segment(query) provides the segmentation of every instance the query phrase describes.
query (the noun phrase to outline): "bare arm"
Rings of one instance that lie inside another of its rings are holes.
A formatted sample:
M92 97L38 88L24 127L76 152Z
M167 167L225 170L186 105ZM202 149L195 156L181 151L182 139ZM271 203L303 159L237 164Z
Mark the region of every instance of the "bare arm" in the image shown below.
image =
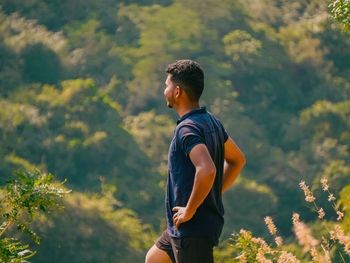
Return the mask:
M193 188L188 202L186 207L174 207L173 211L177 212L173 217L174 222L176 227L178 228L180 224L185 222L191 219L195 213L197 209L202 203L205 199L210 191L214 182L216 174L216 168L207 148L204 144L198 144L190 151L189 156L192 162L196 169L195 178Z
M245 163L245 158L243 154L238 147L233 141L229 136L225 144L225 154L224 171L223 180L222 193L224 193L234 181L237 177L239 174Z

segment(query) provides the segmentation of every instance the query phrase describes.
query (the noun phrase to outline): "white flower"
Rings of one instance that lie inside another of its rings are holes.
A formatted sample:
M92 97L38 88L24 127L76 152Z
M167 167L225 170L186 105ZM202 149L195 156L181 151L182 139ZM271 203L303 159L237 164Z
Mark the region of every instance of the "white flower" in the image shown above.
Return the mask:
M325 216L325 212L324 212L323 208L320 208L318 212L319 216L317 216L321 219Z
M323 187L323 191L327 191L329 188L328 183L326 178L322 178L321 181Z
M314 202L315 201L315 197L311 195L307 195L305 199L307 202Z

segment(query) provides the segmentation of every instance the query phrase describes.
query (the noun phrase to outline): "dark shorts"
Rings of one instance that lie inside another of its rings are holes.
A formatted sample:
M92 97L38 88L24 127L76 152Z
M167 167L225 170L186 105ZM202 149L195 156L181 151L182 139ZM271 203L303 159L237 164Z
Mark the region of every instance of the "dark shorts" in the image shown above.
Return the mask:
M173 263L214 263L213 254L213 248L214 244L208 240L204 239L188 237L178 238L171 238L165 230L157 241L155 245L160 249L164 251L168 254L171 259Z

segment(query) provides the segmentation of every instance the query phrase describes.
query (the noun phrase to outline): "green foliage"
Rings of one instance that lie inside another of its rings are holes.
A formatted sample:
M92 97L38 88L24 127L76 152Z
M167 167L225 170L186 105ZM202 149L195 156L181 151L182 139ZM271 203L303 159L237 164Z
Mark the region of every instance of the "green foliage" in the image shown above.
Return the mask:
M39 43L31 46L26 46L21 52L21 56L24 61L24 70L23 74L26 80L31 83L36 82L54 84L60 79L62 74L61 63L58 56L54 51L47 48L43 44Z
M329 6L329 7L334 18L342 24L343 28L343 29L346 33L350 28L350 1L348 0L335 0L334 2L333 0Z
M29 168L35 166L39 166L54 172L58 178L63 179L70 175L69 183L77 189L92 189L98 192L99 178L102 174L109 183L117 184L118 188L116 195L121 201L126 203L127 207L145 215L148 221L156 224L159 219L153 220L155 214L148 212L153 210L154 202L162 208L162 191L159 186L160 179L158 172L152 173L151 163L142 151L133 151L139 148L133 138L122 127L122 120L119 114L121 110L119 104L111 100L108 90L98 90L92 79L65 80L59 85L55 86L47 84L33 89L34 92L25 97L26 104L14 103L7 100L1 100L2 107L0 111L0 125L3 131L2 138L4 145L12 145L12 150L4 152L5 158L0 161L0 167L7 171L21 167ZM139 179L139 173L142 169L144 176ZM129 174L122 178L120 174ZM19 140L22 144L16 144Z
M172 120L166 115L156 115L154 111L144 112L136 116L127 116L124 120L124 125L127 131L131 133L136 141L140 146L141 149L146 152L148 156L158 168L159 171L165 173L167 172L167 162L168 158L167 153L174 129L174 124Z
M158 104L160 101L160 96L164 82L159 79L159 76L164 74L164 67L168 61L175 59L178 56L187 56L191 53L202 48L200 40L201 36L206 35L207 31L202 25L198 16L194 10L188 9L180 2L174 2L173 4L165 7L159 5L145 6L132 5L123 7L118 11L118 16L123 17L128 17L136 26L141 31L138 42L140 48L128 48L127 55L131 63L135 63L133 67L133 80L128 83L128 88L132 92L127 110L132 113L149 106L154 105L154 100Z
M248 33L244 31L240 30L236 30L224 36L223 40L225 47L226 54L231 57L234 62L241 61L243 65L245 61L246 62L252 62L254 59L253 55L259 55L259 50L262 46L261 41L255 39Z
M20 211L26 211L31 218L38 209L45 212L50 208L58 208L62 207L60 201L69 191L57 186L53 185L53 176L51 175L42 174L39 170L35 170L35 172L31 173L27 171L25 173L15 172L15 178L7 182L5 196L4 194L4 199L1 203L1 208L2 216L6 218L9 221L16 221Z
M349 167L350 163L348 158L349 154L349 148L348 131L350 127L349 116L349 100L345 100L334 103L327 101L318 101L309 108L301 112L300 118L300 122L304 127L305 131L311 131L311 135L313 133L311 146L313 151L313 158L319 162L324 163L320 166L322 168L315 180L317 180L321 177L327 177L332 184L333 189L340 191L343 187L349 183Z
M2 32L1 37L6 45L15 52L18 53L20 52L28 46L34 46L37 44L42 44L37 47L54 51L60 58L63 63L67 66L73 63L75 58L74 53L70 54L68 52L66 39L63 37L62 32L54 32L50 31L44 26L38 23L34 20L24 18L15 13L7 15L0 10L1 26L1 30ZM51 57L57 63L55 54L50 53Z
M0 194L1 194L0 211L3 222L0 228L1 232L0 237L6 232L11 225L17 225L18 230L31 238L35 243L40 244L40 238L30 229L29 224L34 218L38 216L38 212L47 213L53 210L63 208L62 201L63 197L67 195L70 191L62 187L62 183L57 183L53 181L53 175L49 174L42 174L38 169L32 173L28 171L22 172L15 172L13 179L7 182L6 186L2 187ZM27 245L23 245L15 238L7 238L0 238L0 256L1 262L27 262L26 259L31 257L36 253L29 250Z
M15 239L7 238L3 238L0 242L0 258L2 262L21 263L25 263L29 261L25 260L31 257L36 253L34 252L33 252L28 249L29 245L21 245L21 242L19 242Z
M341 191L340 196L339 203L342 207L345 212L344 220L342 225L345 231L345 232L349 233L350 231L350 185L348 185Z
M12 90L19 86L21 80L20 67L16 61L19 59L19 56L9 48L3 43L3 38L2 40L0 36L0 93L1 97L6 97L10 94ZM2 19L0 16L0 20Z
M47 262L48 257L54 262L61 263L69 261L73 263L84 262L142 262L144 259L144 254L147 249L152 246L156 236L150 225L144 224L135 212L122 206L121 202L112 197L116 188L103 184L103 189L102 194L90 193L83 193L75 192L64 199L65 213L54 213L49 217L43 216L34 220L33 227L38 234L43 237L41 244L37 249L38 253L33 258L33 262Z

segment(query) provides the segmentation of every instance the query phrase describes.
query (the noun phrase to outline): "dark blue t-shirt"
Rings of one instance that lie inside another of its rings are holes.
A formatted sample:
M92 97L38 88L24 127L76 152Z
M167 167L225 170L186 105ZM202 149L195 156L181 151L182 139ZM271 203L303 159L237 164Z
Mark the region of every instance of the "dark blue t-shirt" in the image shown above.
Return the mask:
M168 168L169 166L166 198L167 222L167 230L169 235L174 238L187 237L195 237L208 239L217 244L221 233L224 221L223 217L224 211L221 193L222 187L224 160L224 144L228 138L227 134L221 123L211 114L207 112L205 107L194 110L179 118L169 150L168 159ZM195 168L190 159L189 154L192 148L198 144L205 144L209 152L216 167L216 175L214 183L211 190L205 200L198 208L192 219L187 222L181 224L178 230L173 223L173 214L172 209L176 206L186 206L192 191L195 175Z

